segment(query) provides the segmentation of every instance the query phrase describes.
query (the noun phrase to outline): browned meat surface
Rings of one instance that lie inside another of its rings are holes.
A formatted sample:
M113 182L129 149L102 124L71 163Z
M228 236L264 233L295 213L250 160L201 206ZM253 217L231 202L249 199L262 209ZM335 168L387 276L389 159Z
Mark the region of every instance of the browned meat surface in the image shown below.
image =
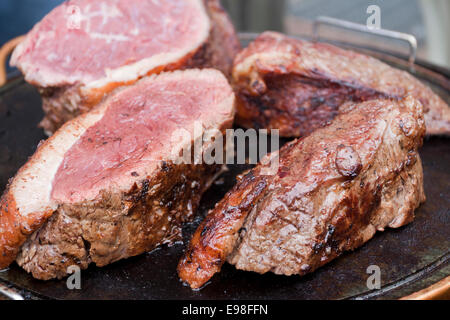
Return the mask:
M362 103L347 104L329 126L317 130L307 137L287 144L270 157L279 157L279 167L275 174L267 174L270 162L264 165L260 164L241 177L236 185L209 213L196 231L178 267L179 277L193 288L200 288L220 269L226 260L240 269L261 273L270 272L287 275L304 274L313 271L346 251L357 248L370 239L376 231L382 231L387 227L397 228L412 221L414 217L414 210L425 200L421 162L417 151L425 133L422 105L410 96L399 102L391 100L374 100Z
M389 98L400 99L407 95L412 95L424 105L427 134L450 134L450 108L439 96L408 73L391 67L371 57L323 43L313 43L290 38L278 33L266 32L262 34L236 57L233 69L233 85L238 98L236 123L249 128L257 128L280 129L280 136L297 137L303 136L328 123L337 115L342 104L350 101L359 102L377 98Z
M69 266L76 265L85 269L91 262L100 266L151 250L162 243L170 243L180 238L181 224L192 218L202 195L220 169L220 165L179 163L176 157L192 146L194 138L208 130L224 131L232 125L234 114L234 94L225 76L215 69L190 69L144 78L132 85L119 89L94 109L68 122L38 147L37 151L12 179L0 202L0 270L15 261L36 278L47 279L65 276ZM187 139L182 141L175 135L180 129ZM200 132L194 130L200 124Z
M45 280L65 277L69 266L75 265L85 270L91 262L101 267L121 259L148 252L162 244L170 244L181 239L181 225L192 219L202 194L209 186L220 167L201 165L174 165L169 163L161 165L154 177L146 177L126 193L103 192L94 200L80 201L76 203L62 203L47 221L27 239L20 249L16 259L17 264L38 279Z
M64 3L54 9L30 31L23 42L17 47L12 56L11 62L23 72L26 80L36 86L42 95L45 117L40 125L50 135L65 122L91 109L106 95L118 86L131 84L144 76L177 69L198 68L217 68L229 77L233 60L240 48L240 44L232 24L218 0L168 0L164 1L116 0L101 1L95 0L74 0ZM80 8L82 19L79 25L71 26L68 14L71 5Z

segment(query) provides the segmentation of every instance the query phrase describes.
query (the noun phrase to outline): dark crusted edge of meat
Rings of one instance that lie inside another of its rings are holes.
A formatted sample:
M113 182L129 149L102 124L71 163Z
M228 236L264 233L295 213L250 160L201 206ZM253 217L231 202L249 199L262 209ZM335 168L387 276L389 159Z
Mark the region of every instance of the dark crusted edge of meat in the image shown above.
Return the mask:
M340 107L347 102L361 102L373 99L390 98L386 95L369 88L348 86L346 84L327 79L319 80L295 74L270 74L261 75L263 83L253 85L265 87L264 91L256 95L248 90L246 84L234 83L234 89L236 93L237 103L236 123L246 128L273 129L278 129L281 137L304 137L315 130L328 124L339 114ZM304 86L304 95L299 89L294 97L287 93L296 81ZM285 87L279 89L271 87L270 83L284 83L288 81ZM291 112L285 108L284 104L297 105L295 112ZM326 89L329 95L322 95ZM311 88L309 92L307 86Z
M69 267L75 265L85 270L92 262L99 266L104 266L115 261L150 251L162 244L170 244L181 239L181 225L193 218L203 193L209 186L219 170L220 166L185 164L177 165L167 162L162 162L157 174L151 178L147 177L125 194L102 192L100 199L74 204L62 204L42 227L31 235L21 248L16 260L19 265L38 279L46 280L54 278L61 278L67 275Z

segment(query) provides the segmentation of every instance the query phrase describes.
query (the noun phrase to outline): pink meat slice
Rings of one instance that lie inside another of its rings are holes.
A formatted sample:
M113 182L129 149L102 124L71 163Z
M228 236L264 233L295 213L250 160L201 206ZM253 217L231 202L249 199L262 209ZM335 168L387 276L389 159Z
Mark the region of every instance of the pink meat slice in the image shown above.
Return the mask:
M190 49L195 50L208 36L209 29L207 16L201 0L154 0L150 1L136 0L110 0L106 1L75 0L67 2L51 11L42 21L35 26L25 41L14 54L13 63L22 67L32 82L53 86L80 82L85 84L105 77L107 70L113 70L123 66L132 64L146 58L161 54L178 52L186 54Z
M76 255L76 264L82 260L85 268L91 261L103 265L150 250L164 241L170 241L179 230L177 226L190 217L198 204L201 195L213 178L219 166L174 161L192 146L192 140L201 138L209 132L223 132L232 125L234 114L234 94L226 78L220 71L212 69L190 70L170 72L143 78L132 85L119 88L92 110L67 122L48 139L39 145L35 153L11 180L0 200L0 269L7 267L16 258L24 243L32 234L45 228L53 240L52 245L46 240L34 242L37 238L29 240L40 248L39 254L28 247L24 248L20 264L38 278L45 279L66 275L65 254ZM90 212L95 214L85 220L93 219L110 229L111 242L121 246L102 246L104 234L96 232L97 225L86 231L80 224L80 216ZM80 237L90 237L92 255L87 257ZM78 256L70 247L77 243L82 246ZM52 223L61 217L63 225L52 228ZM69 211L75 215L72 223L67 222Z
M178 129L193 136L194 132L193 120L202 126L206 126L215 118L221 118L230 114L228 109L221 110L210 107L232 95L229 85L223 77L218 78L222 81L211 81L202 77L190 78L185 81L177 77L173 77L166 81L142 81L130 90L124 90L111 102L102 118L94 125L88 128L78 141L67 151L54 178L51 198L58 202L76 202L94 197L102 190L106 190L112 185L124 185L123 181L134 175L140 175L162 160L170 160L171 151L179 135L174 135Z

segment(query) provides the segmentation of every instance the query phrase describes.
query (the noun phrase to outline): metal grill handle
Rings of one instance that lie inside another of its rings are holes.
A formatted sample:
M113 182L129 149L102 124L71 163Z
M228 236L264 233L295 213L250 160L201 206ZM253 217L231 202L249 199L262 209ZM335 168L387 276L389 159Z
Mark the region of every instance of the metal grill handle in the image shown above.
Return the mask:
M396 40L400 40L408 43L409 47L409 58L408 60L411 65L413 65L416 57L417 45L417 40L413 35L405 33L390 30L382 29L370 29L365 25L338 19L325 16L320 16L315 19L313 26L313 40L316 41L319 39L318 32L320 25L324 24L349 30L372 34Z
M20 293L16 290L7 286L2 283L0 283L0 295L3 295L12 300L24 300L24 299Z

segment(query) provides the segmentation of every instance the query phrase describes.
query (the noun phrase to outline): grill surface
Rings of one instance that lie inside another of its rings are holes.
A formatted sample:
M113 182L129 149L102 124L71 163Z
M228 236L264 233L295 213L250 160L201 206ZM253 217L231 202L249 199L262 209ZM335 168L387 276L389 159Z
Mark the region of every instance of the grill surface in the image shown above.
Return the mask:
M450 146L448 137L427 138L420 152L423 162L427 201L416 212L415 222L399 229L390 229L378 234L362 247L351 253L347 253L313 273L304 277L294 276L289 277L270 274L262 275L240 271L229 265L225 265L221 273L214 277L210 284L200 291L193 291L179 283L176 271L176 266L184 248L184 244L177 244L171 247L164 246L150 253L118 262L102 268L92 266L81 274L82 290L67 290L66 280L38 281L14 264L7 270L0 272L0 282L19 289L26 298L87 299L333 299L360 298L364 299L397 298L419 290L440 280L450 274L449 254L450 240ZM38 92L20 77L16 77L0 89L0 192L4 189L8 181L33 152L40 140L45 139L44 132L36 127L42 117L41 102ZM196 220L184 228L185 244L206 213L234 184L236 175L249 167L244 165L233 165L204 196ZM412 73L427 84L450 104L450 72L422 62L417 62ZM367 279L366 268L371 265L378 265L381 270L382 290L370 291L365 284ZM404 59L371 50L371 54L399 68L409 69Z

